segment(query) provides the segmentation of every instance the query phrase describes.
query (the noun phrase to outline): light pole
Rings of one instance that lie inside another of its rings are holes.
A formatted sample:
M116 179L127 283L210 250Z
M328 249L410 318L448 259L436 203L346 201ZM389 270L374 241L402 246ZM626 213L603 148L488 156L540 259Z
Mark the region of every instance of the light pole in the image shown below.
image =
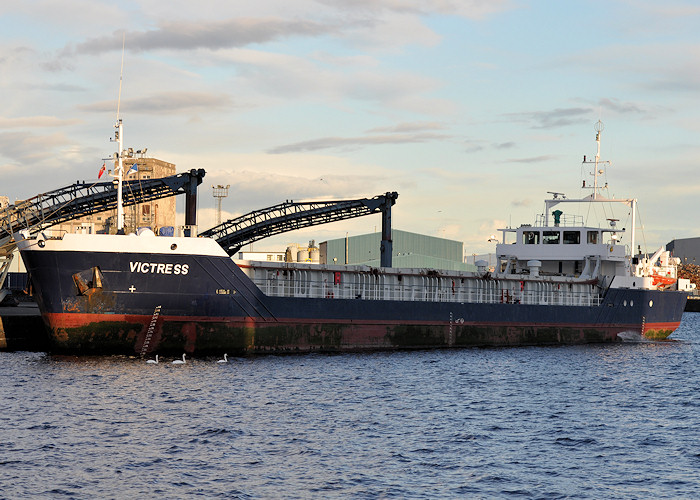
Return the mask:
M221 224L221 207L222 199L228 196L228 190L231 185L222 186L221 184L216 186L212 186L213 192L214 197L217 201L216 224L217 226Z

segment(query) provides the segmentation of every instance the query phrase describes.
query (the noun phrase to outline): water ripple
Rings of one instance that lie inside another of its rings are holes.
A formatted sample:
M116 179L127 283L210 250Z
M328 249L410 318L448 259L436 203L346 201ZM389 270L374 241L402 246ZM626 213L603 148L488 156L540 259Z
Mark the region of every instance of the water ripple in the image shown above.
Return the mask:
M513 498L699 498L700 422L696 389L700 383L700 313L686 313L673 341L609 345L475 349L339 355L267 356L229 359L227 367L218 366L215 359L192 359L185 367L151 366L136 358L55 356L39 353L0 353L0 399L3 403L1 447L2 497L99 498L201 497L206 498Z

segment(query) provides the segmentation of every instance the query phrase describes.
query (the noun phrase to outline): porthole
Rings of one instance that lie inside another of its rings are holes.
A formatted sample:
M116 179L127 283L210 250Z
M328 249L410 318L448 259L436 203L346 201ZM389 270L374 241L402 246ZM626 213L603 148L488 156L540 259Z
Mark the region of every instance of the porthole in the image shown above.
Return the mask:
M626 307L627 305L627 301L625 300L623 300L623 306Z
M175 243L173 243L170 248L172 249L170 250L176 250L177 246Z
M650 300L649 302L649 306L650 308L653 307L653 300Z
M630 307L633 307L634 304L633 300L630 300Z

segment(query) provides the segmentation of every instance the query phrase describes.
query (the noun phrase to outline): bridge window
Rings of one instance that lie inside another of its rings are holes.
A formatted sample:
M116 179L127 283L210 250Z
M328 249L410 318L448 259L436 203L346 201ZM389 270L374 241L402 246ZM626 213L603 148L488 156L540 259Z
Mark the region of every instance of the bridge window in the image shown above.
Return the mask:
M523 234L523 244L539 244L539 235L540 237L539 231L524 231Z
M590 244L597 244L598 242L598 232L596 231L588 231L587 234L587 243Z
M566 244L580 244L580 232L578 231L564 231L563 234L563 243Z
M558 231L544 231L543 234L543 244L559 244L560 240L560 232Z

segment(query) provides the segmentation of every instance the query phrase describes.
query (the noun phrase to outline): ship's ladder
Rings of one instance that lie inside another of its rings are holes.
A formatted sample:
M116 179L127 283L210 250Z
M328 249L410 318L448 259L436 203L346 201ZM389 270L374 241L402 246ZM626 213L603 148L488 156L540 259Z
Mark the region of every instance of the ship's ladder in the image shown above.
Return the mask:
M141 357L144 357L148 350L149 345L153 335L162 306L160 305L155 307L152 318L143 343L140 354Z

